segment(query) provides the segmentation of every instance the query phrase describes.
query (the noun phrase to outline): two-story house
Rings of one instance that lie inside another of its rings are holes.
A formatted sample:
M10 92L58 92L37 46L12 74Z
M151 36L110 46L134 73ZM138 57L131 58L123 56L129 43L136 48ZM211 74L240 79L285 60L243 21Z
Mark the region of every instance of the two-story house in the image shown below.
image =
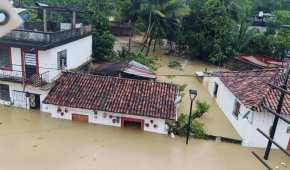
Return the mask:
M4 36L0 38L0 104L8 105L30 109L41 109L42 105L42 101L46 96L50 88L59 75L64 70L70 70L78 67L91 59L92 51L91 25L77 24L76 21L76 17L77 11L62 8L56 9L48 7L33 7L34 9L43 11L43 22L25 22L23 25ZM46 12L50 10L58 11L59 9L71 13L73 17L72 23L65 23L51 22L47 21Z

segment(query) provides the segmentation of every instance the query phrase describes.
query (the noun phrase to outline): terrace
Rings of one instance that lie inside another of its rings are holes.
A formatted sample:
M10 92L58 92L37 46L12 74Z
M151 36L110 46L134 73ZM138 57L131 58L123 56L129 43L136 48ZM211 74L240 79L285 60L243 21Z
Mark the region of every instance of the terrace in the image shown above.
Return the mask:
M31 77L25 76L27 74L22 71L12 70L1 70L0 73L0 81L8 81L18 83L28 84L33 86L36 87L42 87L50 83L49 76L49 71L40 74L36 74L29 76Z
M36 30L28 29L25 27L14 30L6 35L0 39L0 43L3 44L10 45L14 47L23 48L37 48L41 50L52 48L62 43L66 43L82 38L91 34L91 25L88 25L84 26L80 25L78 28L68 29L56 29L49 31Z

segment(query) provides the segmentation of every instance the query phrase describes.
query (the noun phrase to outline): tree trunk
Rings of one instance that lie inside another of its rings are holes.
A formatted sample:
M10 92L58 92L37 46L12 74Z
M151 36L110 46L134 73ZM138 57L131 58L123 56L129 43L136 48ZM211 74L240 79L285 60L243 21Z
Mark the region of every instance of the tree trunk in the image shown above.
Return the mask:
M153 38L150 38L147 48L146 55L149 55L150 50Z
M156 47L158 39L155 39L154 43L153 52L157 51L156 50Z
M131 20L129 20L129 30L130 28L129 33L130 31L129 36L128 49L129 53L131 51L131 47L132 43L133 32Z

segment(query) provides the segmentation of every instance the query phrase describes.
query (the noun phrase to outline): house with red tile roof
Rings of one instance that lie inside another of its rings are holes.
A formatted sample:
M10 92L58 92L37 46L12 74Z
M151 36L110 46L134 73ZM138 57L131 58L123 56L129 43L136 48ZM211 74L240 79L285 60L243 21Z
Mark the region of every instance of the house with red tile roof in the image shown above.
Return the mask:
M280 60L276 59L273 58L273 57L258 55L254 56L244 55L239 55L241 56L234 57L229 60L225 65L226 68L235 71L240 71L244 70L244 71L248 70L263 69L277 68L285 66L287 66L287 62L284 62Z
M273 123L274 116L266 111L265 105L275 111L280 96L280 92L271 88L267 83L271 83L279 86L284 82L283 77L284 73L282 69L258 69L260 70L238 71L231 71L220 73L212 73L213 77L204 78L203 83L207 87L210 94L216 101L218 105L225 115L242 138L243 142L242 141L243 146L254 147L259 147L264 148L267 144L267 140L255 129L259 128L268 134ZM279 121L275 138L278 143L286 149L290 149L290 128L288 124L282 121ZM290 96L286 95L282 111L283 116L290 119Z
M177 114L176 101L178 94L178 90L177 86L173 84L163 83L152 81L129 79L115 77L94 75L79 73L63 72L59 79L57 80L55 85L44 100L45 111L51 113L52 117L57 118L86 122L98 124L109 125L117 127L136 126L146 131L164 134L167 134L168 128L166 124L166 120L176 120Z

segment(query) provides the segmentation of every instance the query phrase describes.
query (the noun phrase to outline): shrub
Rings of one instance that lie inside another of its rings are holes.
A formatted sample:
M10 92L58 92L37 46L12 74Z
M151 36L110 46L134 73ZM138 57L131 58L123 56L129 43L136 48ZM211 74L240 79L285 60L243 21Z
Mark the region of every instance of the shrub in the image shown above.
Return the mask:
M169 62L168 67L171 68L181 68L181 63L176 60L177 59L173 59Z
M173 79L177 77L174 75L168 75L167 78L169 79Z
M196 108L191 118L191 123L190 132L191 136L198 138L206 138L206 132L204 128L204 124L195 120L196 118L200 118L201 117L209 110L210 106L205 102L196 101ZM182 113L178 118L176 122L175 122L171 125L169 125L173 132L178 135L183 136L185 136L187 133L187 127L188 123L189 115L184 114Z
M193 119L200 118L204 115L204 113L208 112L210 108L209 104L206 102L201 102L198 100L197 99L196 105L196 109L193 113L192 119L193 117Z
M180 92L184 92L187 86L187 84L184 84L180 86L179 89Z
M174 133L181 136L186 136L187 132L188 118L189 116L185 114L181 114L178 118L178 119L171 127ZM191 136L198 138L205 138L206 136L206 132L204 128L204 124L201 123L193 119L191 119L191 121L190 132Z
M130 52L126 50L121 50L123 51L119 51L114 55L110 58L110 61L117 62L123 61L127 61L134 60L148 67L152 70L157 70L155 63L158 59L156 56L148 56L140 52Z

